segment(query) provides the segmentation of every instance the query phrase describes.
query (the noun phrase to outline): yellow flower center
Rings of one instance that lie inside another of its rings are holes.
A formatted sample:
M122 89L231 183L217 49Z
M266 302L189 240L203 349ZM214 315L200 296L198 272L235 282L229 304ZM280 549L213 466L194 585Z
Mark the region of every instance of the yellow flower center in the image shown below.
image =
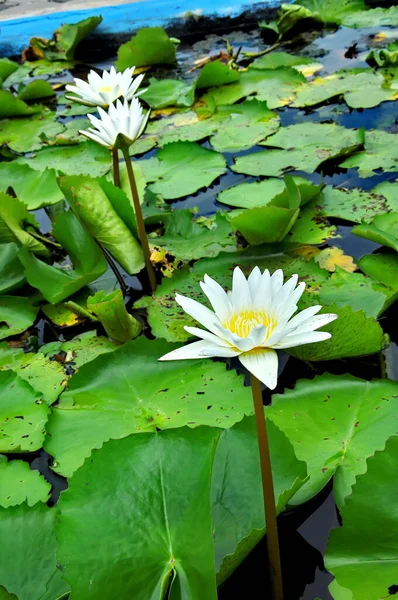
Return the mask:
M270 325L272 321L264 311L245 310L237 314L235 314L223 323L224 327L240 337L244 338L248 337L252 329L259 325L263 325L266 327Z
M112 90L113 89L112 86L111 86L107 85L109 86L104 86L99 89L99 92L102 93L110 93Z

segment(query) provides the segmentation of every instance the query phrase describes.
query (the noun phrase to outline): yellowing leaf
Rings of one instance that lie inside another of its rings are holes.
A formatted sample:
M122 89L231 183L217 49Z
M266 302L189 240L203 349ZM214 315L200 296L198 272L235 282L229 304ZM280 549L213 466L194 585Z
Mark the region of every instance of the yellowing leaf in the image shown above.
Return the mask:
M353 258L349 255L345 255L343 251L339 248L335 247L330 247L332 248L327 248L321 251L314 259L321 267L329 271L334 272L337 266L347 272L351 273L357 270L357 266L354 262Z

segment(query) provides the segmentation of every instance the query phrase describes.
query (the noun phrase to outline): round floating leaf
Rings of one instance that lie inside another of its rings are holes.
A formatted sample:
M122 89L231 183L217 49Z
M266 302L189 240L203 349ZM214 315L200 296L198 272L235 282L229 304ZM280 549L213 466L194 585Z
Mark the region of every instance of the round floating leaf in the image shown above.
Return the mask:
M151 78L149 87L144 92L140 94L140 99L144 100L151 108L158 109L170 106L185 107L190 107L194 103L195 97L195 89L192 84L188 84L180 80L168 79L158 80L154 78Z
M22 265L18 258L18 246L14 243L10 242L5 244L0 244L0 294L3 294L18 288L24 283L25 277Z
M17 158L18 164L27 164L32 168L36 170L43 171L50 165L52 169L66 175L73 175L86 174L92 177L100 177L108 173L111 167L111 159L109 150L94 142L88 141L73 146L45 148L30 158ZM1 140L1 130L0 132L0 142Z
M36 319L37 314L39 310L39 306L34 306L29 299L25 297L9 296L0 296L0 340L22 332L29 328L33 324Z
M321 343L308 344L285 350L290 354L302 360L309 361L320 361L359 356L371 354L378 352L382 349L385 343L385 339L382 328L376 320L367 316L363 310L353 312L350 306L341 306L333 304L322 309L320 313L334 313L338 315L337 319L328 325L326 330L332 334L331 338Z
M215 60L207 63L201 70L195 86L198 89L219 86L239 81L240 77L240 73L236 70L231 69L229 65L223 63L219 60Z
M176 47L174 42L170 39L165 30L161 27L150 27L146 28L142 28L134 35L130 41L120 46L118 51L117 70L122 71L129 67L136 66L136 67L149 66L160 64L167 65L165 64L173 65L176 61Z
M389 254L365 255L357 262L362 271L374 279L381 282L386 286L391 286L393 289L398 290L398 256L394 253Z
M366 381L347 375L335 375L325 374L312 380L300 380L293 390L286 389L283 394L273 396L272 406L267 409L268 416L286 435L292 444L298 459L307 462L309 480L292 500L292 504L301 504L317 494L334 475L334 494L340 508L349 494L357 476L367 471L366 460L378 450L383 449L388 438L397 432L398 416L396 409L398 387L396 382L385 380Z
M28 164L18 164L13 161L0 163L0 190L6 193L10 186L18 198L30 210L35 210L44 206L55 204L60 201L64 196L58 186L54 170L46 168L44 171L37 171L29 167Z
M6 58L1 58L0 61L0 78L4 81L6 80L8 76L15 72L18 68L19 64Z
M300 0L297 4L304 7L313 14L313 18L320 20L326 23L335 23L339 24L347 18L347 16L362 10L365 9L365 5L364 0ZM290 7L287 4L285 10L294 9L296 6Z
M232 226L251 244L256 245L266 243L273 243L281 241L284 239L293 226L299 215L299 209L290 209L277 206L269 205L267 206L254 208L241 211L235 211L230 214Z
M55 92L49 82L41 79L37 79L30 82L26 85L21 84L18 93L18 98L26 102L47 98L55 96Z
M297 148L315 147L318 158L327 159L322 153L337 151L354 148L363 144L363 133L361 130L349 129L334 123L317 123L310 122L286 126L282 128L263 143L267 146L281 148L288 150L293 150Z
M0 144L5 144L12 150L19 153L39 150L44 145L43 138L47 139L51 139L64 130L64 126L55 120L55 113L46 113L44 114L34 115L28 118L6 119L0 121ZM51 164L51 160L42 165L42 171ZM19 158L20 163L26 159Z
M339 306L350 306L353 311L363 310L367 316L378 318L398 297L398 292L389 287L359 273L348 273L339 268L322 286L319 295L320 303L328 305L335 303ZM391 280L392 285L395 280Z
M394 181L395 182L389 181L385 181L377 185L373 190L374 193L379 194L383 196L387 199L387 203L390 209L394 212L398 212L398 180Z
M210 507L210 482L215 445L220 430L202 427L195 430L185 428L163 432L132 435L123 440L111 441L98 451L75 473L67 491L63 493L60 502L61 517L57 536L59 544L58 556L65 579L70 583L75 600L127 598L138 600L161 598L170 584L170 595L183 598L213 600L217 599ZM101 549L94 543L94 539L101 539Z
M128 342L114 352L99 358L83 366L71 380L69 390L62 395L58 406L54 409L47 429L50 436L46 443L46 448L56 461L55 471L69 476L81 465L93 448L99 448L104 441L125 437L132 433L181 427L187 425L194 427L204 424L219 427L230 427L252 411L250 390L242 386L242 379L233 371L227 372L224 364L209 361L158 362L159 358L175 347L163 341L149 341L143 337L132 342Z
M397 26L398 20L398 8L395 6L391 6L390 8L384 9L382 7L366 10L360 10L348 14L344 17L343 22L344 26L347 27L361 28L366 27L389 26Z
M331 272L335 272L337 268L341 269L349 273L356 271L358 267L351 256L344 254L343 250L337 247L328 247L316 252L314 259L321 267L326 269Z
M321 63L316 63L312 58L293 55L286 52L274 52L262 56L253 61L250 67L257 69L275 69L281 67L294 67L296 70L301 71L309 67L317 67L318 70L323 67Z
M322 244L332 238L338 237L336 227L331 225L326 219L319 217L318 210L318 200L314 200L302 209L294 225L287 235L287 241L302 244Z
M374 131L366 131L365 138L365 150L347 158L341 165L344 168L358 168L358 173L360 177L368 177L374 175L376 170L381 169L386 172L394 172L398 171L398 141L395 134L376 130Z
M29 464L21 460L13 460L8 462L5 456L0 455L0 506L6 508L27 502L28 506L32 506L39 502L47 502L49 495L52 486L40 475L38 471L31 470Z
M0 372L0 452L32 452L42 447L45 434L44 428L49 412L47 405L41 401L42 396L14 372L8 371Z
M320 214L329 217L333 217L359 223L362 221L368 222L372 220L375 215L390 211L392 207L383 195L381 191L377 193L366 192L357 188L352 190L337 189L327 185L321 193L317 206L321 209Z
M353 228L352 233L359 236L398 251L398 211L385 214L377 215L370 224L363 223Z
M164 199L173 199L192 194L201 188L209 185L226 171L226 161L222 155L211 151L191 142L175 142L158 151L157 156L149 159L140 161L146 180L152 183L150 188L154 193L162 195Z
M367 471L357 479L352 492L341 512L343 526L331 532L326 559L326 566L335 576L339 589L350 590L351 598L366 598L370 600L393 597L398 583L397 575L398 569L398 550L396 541L398 534L398 509L396 501L396 486L398 474L398 436L393 436L387 443L384 450L370 457L367 464ZM380 490L383 490L382 501L380 501ZM335 598L344 598L340 593Z
M323 161L318 158L313 147L310 146L302 150L270 150L262 151L240 157L235 160L235 164L230 168L236 172L256 176L279 177L286 173L293 171L304 171L308 173L313 173Z
M25 205L16 198L10 195L0 192L0 238L1 242L15 242L32 252L43 255L49 254L48 248L29 232L29 228L38 229L38 224L35 218L28 211Z
M98 336L95 331L88 331L68 341L64 342L55 342L55 346L51 343L41 347L41 351L52 357L60 352L66 352L65 363L68 366L72 366L75 371L84 364L93 360L103 354L116 350L120 346L103 336Z
M40 502L30 508L25 504L10 507L6 509L0 507L0 534L2 541L0 548L0 583L7 591L16 595L19 600L50 600L47 596L46 592L57 572L56 561L56 548L55 525L59 514L56 508L49 508ZM59 578L52 598L61 598L68 588Z
M265 533L265 522L262 485L259 475L260 471L258 444L254 417L247 417L229 429L222 432L217 448L214 462L212 488L212 512L214 528L214 543L217 583L221 584L250 552ZM302 486L307 474L305 463L297 459L291 444L284 434L269 420L267 425L272 463L277 510L278 514L283 511L287 503Z
M24 116L36 113L40 111L42 107L36 107L34 108L29 106L21 99L15 96L9 91L0 89L0 118L3 119L11 117L17 117ZM0 129L2 124L0 121Z
M208 305L208 301L202 292L199 283L207 273L227 289L231 289L232 275L234 267L239 265L247 276L254 267L258 266L262 269L268 268L272 272L279 268L283 268L286 278L297 273L302 281L311 286L318 288L327 277L328 273L313 262L277 253L272 255L272 246L256 246L239 253L222 253L215 259L204 259L196 263L191 271L185 270L178 272L170 280L164 279L162 283L151 297L145 297L135 304L136 307L146 307L148 311L148 319L154 335L165 338L169 341L186 341L191 336L185 331L184 326L197 326L197 322L184 312L174 299L176 293L188 296L200 302Z

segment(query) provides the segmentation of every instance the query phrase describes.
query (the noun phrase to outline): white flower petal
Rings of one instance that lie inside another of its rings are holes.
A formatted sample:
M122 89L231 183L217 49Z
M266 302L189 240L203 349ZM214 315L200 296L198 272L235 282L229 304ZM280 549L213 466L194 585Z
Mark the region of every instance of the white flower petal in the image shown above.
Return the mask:
M277 353L271 349L256 349L249 352L240 354L239 357L240 362L246 367L246 369L256 377L270 389L274 389L277 385L278 365L278 360Z
M297 334L294 333L290 335L283 338L280 342L276 343L273 347L279 349L290 348L310 343L314 343L326 340L331 338L331 334L327 332L310 331L305 333Z
M202 325L210 331L216 335L218 335L219 331L215 325L217 324L220 325L219 320L216 314L206 307L200 303L192 299L176 294L176 302L182 307L184 311L196 320Z
M338 318L338 315L331 313L329 314L323 314L317 315L308 320L303 324L294 330L294 335L299 334L311 331L313 331L330 323Z
M235 267L233 274L232 291L232 300L233 310L238 313L244 310L247 310L251 308L251 299L249 287L248 283L243 273L239 267Z
M254 267L250 274L248 278L248 284L252 302L254 302L259 286L261 282L262 276L262 275L260 270L258 266Z
M184 326L184 329L189 333L193 335L201 338L212 343L213 344L228 348L231 348L231 344L225 340L214 334L196 327Z
M236 356L240 353L231 349L218 346L207 341L201 340L187 345L170 352L158 359L162 361L174 360L197 359L220 357L227 358Z
M272 303L272 290L271 279L270 274L268 269L266 269L262 275L260 283L254 299L253 306L256 310L263 310L268 313Z
M272 290L273 294L273 298L274 298L281 288L283 284L283 273L282 269L278 269L272 274L271 279Z
M200 285L202 290L209 300L216 314L219 318L222 323L225 320L231 312L232 308L231 303L226 293L220 285L211 278L205 274L204 279L204 283L200 281Z
M290 320L287 327L286 336L289 332L293 331L310 319L317 313L321 310L322 306L320 305L315 305L305 309L301 311Z

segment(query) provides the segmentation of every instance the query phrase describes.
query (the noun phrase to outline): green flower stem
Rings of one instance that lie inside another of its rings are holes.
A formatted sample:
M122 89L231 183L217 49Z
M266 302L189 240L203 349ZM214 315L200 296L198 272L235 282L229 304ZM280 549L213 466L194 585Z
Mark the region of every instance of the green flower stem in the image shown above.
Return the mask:
M124 280L122 276L110 255L104 247L97 241L98 244L102 252L104 257L115 276L118 282L122 292L123 296L125 296L127 292L127 287Z
M113 171L113 175L114 185L119 188L121 188L120 171L119 160L118 149L116 148L112 148Z
M133 199L136 218L139 237L141 245L143 250L146 268L150 283L151 289L154 292L157 286L155 274L150 258L150 251L143 218L138 192L133 170L132 161L127 147L124 147L122 150L126 165Z
M276 510L273 479L266 423L260 381L253 375L251 375L251 383L256 421L262 480L265 516L269 566L272 588L272 596L273 600L283 600L283 588L279 545Z

